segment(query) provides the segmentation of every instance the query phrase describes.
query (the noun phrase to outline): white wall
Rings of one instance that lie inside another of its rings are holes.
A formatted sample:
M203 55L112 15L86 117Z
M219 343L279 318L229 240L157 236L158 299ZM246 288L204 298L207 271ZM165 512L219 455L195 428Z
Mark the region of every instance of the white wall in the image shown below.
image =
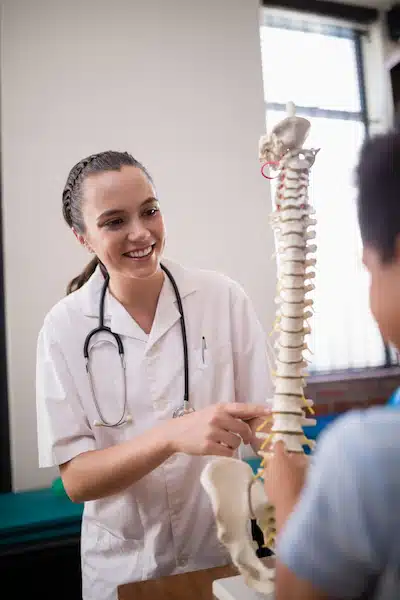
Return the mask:
M275 266L271 259L272 238L267 219L271 204L267 182L260 176L257 155L258 138L264 131L264 112L259 43L257 0L112 0L4 0L2 23L2 112L3 200L9 384L14 489L36 488L49 483L56 473L37 469L35 405L35 341L45 313L64 293L66 283L87 262L61 218L61 192L67 173L74 163L87 154L111 148L130 151L148 166L158 185L169 233L168 255L187 264L219 269L241 282L254 301L263 324L270 328L274 312Z

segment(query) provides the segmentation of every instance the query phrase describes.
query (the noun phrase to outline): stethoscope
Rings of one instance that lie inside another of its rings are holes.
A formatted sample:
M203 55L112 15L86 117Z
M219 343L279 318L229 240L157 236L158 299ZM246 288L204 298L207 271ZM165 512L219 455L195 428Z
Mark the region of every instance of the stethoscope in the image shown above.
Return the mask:
M105 297L109 284L109 274L105 272L105 280L102 288L99 307L99 325L86 336L83 350L93 401L97 410L100 420L94 420L94 426L117 427L127 423L132 422L132 416L127 413L126 365L125 358L124 347L120 336L104 324L104 309ZM92 338L99 333L105 333L112 336L117 346L120 358L121 367L123 375L123 411L119 420L112 423L106 420L103 415L96 397L90 365L90 352L97 343L92 344L89 350L89 345ZM173 287L180 315L181 330L184 359L184 393L183 404L173 412L173 418L180 417L194 411L189 402L189 367L187 338L185 322L181 297L175 280L170 271L163 265L160 266L167 276Z

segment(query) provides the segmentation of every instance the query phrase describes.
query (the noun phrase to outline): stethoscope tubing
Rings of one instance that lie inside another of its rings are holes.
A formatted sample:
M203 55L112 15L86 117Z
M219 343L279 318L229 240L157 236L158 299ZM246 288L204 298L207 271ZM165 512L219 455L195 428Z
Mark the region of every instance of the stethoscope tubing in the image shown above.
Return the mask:
M109 274L105 271L105 279L101 293L99 307L99 322L97 327L88 333L84 341L83 352L90 387L93 400L100 419L94 422L95 426L116 427L132 421L132 417L127 414L127 396L125 355L123 343L120 336L104 324L104 308L106 292L109 286ZM98 333L106 333L112 336L117 346L120 358L123 375L124 398L123 411L119 420L112 423L105 419L97 400L93 381L93 377L90 366L90 351L94 344L90 346L91 341ZM175 418L194 411L190 406L189 397L189 362L187 338L187 333L181 296L175 280L171 272L165 266L161 264L161 268L167 276L173 287L180 315L180 320L182 341L184 362L184 390L183 405L174 411L173 416Z

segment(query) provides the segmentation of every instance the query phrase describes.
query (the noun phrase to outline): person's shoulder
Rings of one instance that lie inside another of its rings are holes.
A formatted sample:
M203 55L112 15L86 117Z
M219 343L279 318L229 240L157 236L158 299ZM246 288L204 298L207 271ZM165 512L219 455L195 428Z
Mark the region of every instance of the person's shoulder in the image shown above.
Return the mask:
M77 318L83 317L84 313L84 307L87 293L86 286L89 284L87 283L81 288L75 291L58 300L48 311L44 317L42 324L41 330L47 332L65 327L71 327L71 326Z
M233 296L246 296L243 288L240 283L225 273L211 269L196 267L191 267L168 260L164 262L168 268L170 268L171 272L176 272L186 279L191 281L200 291L210 291L225 292Z
M318 441L318 452L328 457L337 452L338 448L354 463L365 463L384 464L388 465L392 459L396 462L400 459L400 409L387 406L380 406L359 410L351 410L336 419L321 435Z
M383 405L381 406L375 406L365 409L354 409L342 414L329 426L329 432L331 436L340 436L347 439L352 438L357 438L361 435L367 434L375 439L382 434L389 435L394 431L398 433L400 424L400 409Z

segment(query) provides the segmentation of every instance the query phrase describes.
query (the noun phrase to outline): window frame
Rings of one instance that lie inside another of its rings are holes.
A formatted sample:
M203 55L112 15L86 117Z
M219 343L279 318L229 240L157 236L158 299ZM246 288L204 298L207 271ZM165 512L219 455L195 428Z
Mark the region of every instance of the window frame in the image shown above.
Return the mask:
M276 11L268 9L264 2L263 17L260 27L287 29L295 31L315 32L317 27L322 35L337 37L346 37L354 43L354 48L359 92L360 96L360 111L349 111L326 109L312 106L296 105L296 114L305 118L320 117L328 119L335 119L357 121L362 123L364 127L365 139L369 138L371 133L370 128L371 122L368 101L363 41L369 37L369 30L362 28L350 23L343 23L331 22L316 14L299 14L282 8ZM320 380L325 377L330 380L335 379L347 379L373 370L381 374L383 369L398 369L399 364L389 346L382 338L382 364L375 367L343 368L324 370L315 369L310 372L310 376ZM287 105L283 103L265 101L266 115L269 110L286 114ZM346 35L345 31L351 32L351 35Z

